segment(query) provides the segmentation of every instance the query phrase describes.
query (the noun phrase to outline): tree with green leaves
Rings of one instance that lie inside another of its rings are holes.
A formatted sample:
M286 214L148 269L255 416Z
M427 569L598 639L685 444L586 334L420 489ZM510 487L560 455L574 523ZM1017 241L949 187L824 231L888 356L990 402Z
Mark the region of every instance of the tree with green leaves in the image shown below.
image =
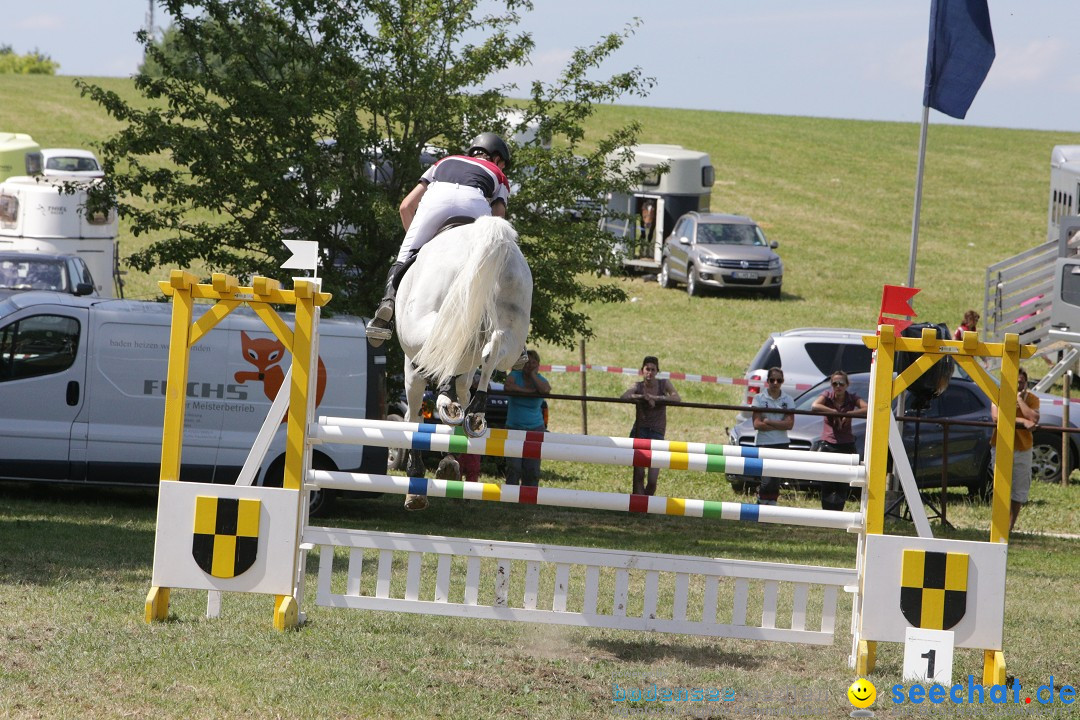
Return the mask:
M396 207L419 178L423 151L459 152L479 130L495 130L508 138L530 126L538 131L532 141L514 148L513 193L508 211L535 279L531 337L568 345L591 332L581 302L624 300L622 289L612 283L582 283L582 273L601 274L617 265L612 238L600 230L598 221L606 193L626 189L634 179L621 170L620 153L634 143L638 129L633 123L600 138L586 138L582 123L598 104L647 91L653 83L636 68L598 80L590 76L621 46L635 25L576 51L556 83L533 82L524 100L508 102L513 86L491 84L498 72L527 64L533 44L530 34L515 31L530 1L420 0L167 0L162 4L172 23L162 42L140 32L147 59L134 84L150 103L135 105L92 83L79 81L81 90L124 126L102 145L107 178L94 201L117 204L136 235L149 234L153 241L127 259L138 270L192 265L234 274L280 276L279 266L288 256L282 237L317 240L325 254L321 272L326 287L335 292L335 311L369 312L381 294L383 277L403 234ZM545 150L539 138L553 138L553 147Z
M55 62L47 55L40 52L36 49L32 52L21 55L16 54L11 45L0 45L0 74L34 74L55 75L60 63Z

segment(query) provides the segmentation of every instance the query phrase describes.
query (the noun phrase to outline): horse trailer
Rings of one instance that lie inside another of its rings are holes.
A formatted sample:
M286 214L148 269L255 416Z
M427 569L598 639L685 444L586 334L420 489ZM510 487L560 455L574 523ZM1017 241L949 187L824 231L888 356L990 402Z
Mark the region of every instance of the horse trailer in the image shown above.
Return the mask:
M714 169L707 153L686 149L678 145L656 144L642 144L631 147L633 158L624 168L642 173L641 183L628 194L614 193L609 197L603 227L618 238L624 266L647 271L659 271L664 241L680 216L689 211L709 211L712 187L714 182ZM655 219L650 229L644 220L651 214Z
M72 176L34 177L17 176L0 183L0 250L38 253L75 255L83 259L95 280L97 293L104 298L122 296L117 254L118 219L116 209L90 212L86 207L87 189L92 180Z

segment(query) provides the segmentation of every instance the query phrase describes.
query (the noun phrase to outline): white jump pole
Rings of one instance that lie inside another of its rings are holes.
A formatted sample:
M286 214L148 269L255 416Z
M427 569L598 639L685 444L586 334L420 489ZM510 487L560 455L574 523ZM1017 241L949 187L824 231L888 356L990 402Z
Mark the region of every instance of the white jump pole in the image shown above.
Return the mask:
M403 448L426 451L461 453L517 458L537 458L543 460L581 462L598 464L739 474L753 477L772 476L861 486L865 480L864 466L850 466L780 460L657 451L644 451L627 448L600 447L514 440L472 439L463 436L368 428L316 425L311 436L312 442L327 442Z
M478 439L494 440L521 441L642 450L657 452L675 452L734 457L764 458L836 465L856 466L860 464L859 455L853 454L816 453L803 450L790 450L696 442L688 442L621 437L599 436L497 429L490 429ZM319 417L319 427L362 428L411 432L466 437L460 427L441 424L333 417ZM316 436L319 432L313 428L311 435Z
M527 487L470 482L316 470L311 470L307 480L315 487L327 489L421 495L486 501L706 518L710 519L817 527L859 532L863 522L861 513L663 497L542 487Z

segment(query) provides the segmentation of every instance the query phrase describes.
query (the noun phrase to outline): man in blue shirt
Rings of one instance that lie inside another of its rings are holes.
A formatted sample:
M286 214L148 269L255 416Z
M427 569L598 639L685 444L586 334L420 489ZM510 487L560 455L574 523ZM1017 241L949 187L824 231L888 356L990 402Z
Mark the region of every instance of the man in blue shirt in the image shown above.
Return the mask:
M528 360L523 369L509 372L504 386L507 391L530 393L531 397L510 396L508 400L507 429L542 432L546 430L542 410L543 396L548 395L551 389L549 383L538 371L540 360L539 354L534 350L527 350ZM537 458L507 458L507 471L506 484L537 487L539 483L541 460Z

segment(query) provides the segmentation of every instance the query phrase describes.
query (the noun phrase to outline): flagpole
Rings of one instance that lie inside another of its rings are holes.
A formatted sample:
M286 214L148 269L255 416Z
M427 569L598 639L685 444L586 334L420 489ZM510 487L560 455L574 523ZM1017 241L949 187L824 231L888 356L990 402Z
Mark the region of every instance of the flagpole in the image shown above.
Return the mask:
M918 243L922 190L929 111L930 107L924 104L923 109L917 168L917 174L913 214L908 276L907 285L910 289L914 287L914 281Z

